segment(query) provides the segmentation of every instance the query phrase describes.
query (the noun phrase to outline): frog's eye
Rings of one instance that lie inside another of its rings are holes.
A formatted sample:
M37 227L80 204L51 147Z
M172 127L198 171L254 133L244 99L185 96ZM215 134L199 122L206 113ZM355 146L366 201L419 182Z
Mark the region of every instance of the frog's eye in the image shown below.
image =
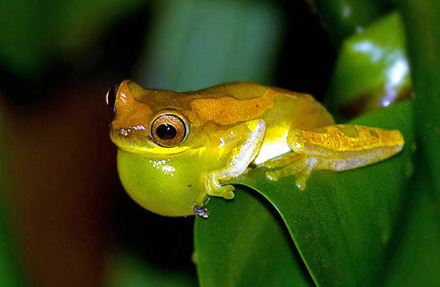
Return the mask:
M170 114L162 114L154 120L151 126L151 136L154 142L158 145L165 147L173 147L179 145L185 138L187 134L187 126L184 120L180 117L176 115Z
M107 106L112 110L112 113L115 113L115 105L117 89L119 85L112 85L110 89L107 92L105 98Z

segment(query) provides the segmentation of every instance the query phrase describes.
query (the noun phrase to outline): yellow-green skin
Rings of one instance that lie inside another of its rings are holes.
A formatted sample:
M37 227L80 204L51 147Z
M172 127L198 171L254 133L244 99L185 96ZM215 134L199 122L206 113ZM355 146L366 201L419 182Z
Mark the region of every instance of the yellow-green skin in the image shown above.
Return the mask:
M124 80L116 91L115 111L110 134L112 140L118 147L118 170L122 184L131 197L144 208L161 215L172 216L194 215L198 208L203 206L210 196L219 196L229 199L233 198L233 187L221 183L245 172L249 165L255 166L262 164L271 169L282 168L267 173L267 178L273 180L291 174L297 175L296 185L304 189L311 170L322 169L338 171L350 169L380 161L400 151L403 146L403 138L399 132L359 126L335 125L332 116L310 96L251 83L238 83L221 85L195 92L178 93L170 91L145 90L133 82ZM172 114L181 117L187 126L186 137L178 145L171 147L160 146L153 139L151 128L153 121L162 114Z
M181 216L194 214L193 206L202 206L205 199L204 188L199 179L195 176L194 171L203 170L209 170L210 168L204 164L200 156L194 153L166 159L158 158L145 159L145 157L119 149L117 157L119 175L124 187L133 199L142 206L151 211L162 215L173 216Z

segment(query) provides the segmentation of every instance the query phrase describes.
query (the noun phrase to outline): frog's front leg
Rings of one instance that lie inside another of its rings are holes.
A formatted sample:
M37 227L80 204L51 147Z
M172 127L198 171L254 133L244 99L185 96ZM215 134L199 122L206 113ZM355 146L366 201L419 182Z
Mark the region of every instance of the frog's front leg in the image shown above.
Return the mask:
M294 129L290 130L287 140L289 145L293 152L283 155L280 159L264 164L268 168L282 167L282 169L265 173L269 179L274 180L289 175L296 175L296 185L304 191L308 179L312 170L323 170L342 171L356 168L375 163L390 157L402 150L404 143L403 137L399 131L393 130L385 130L381 129L355 125L333 125L309 131L299 130Z
M233 192L235 188L231 185L221 185L221 182L223 182L233 178L245 172L250 163L251 163L258 153L264 138L265 130L265 124L264 120L254 120L243 123L234 128L234 132L245 136L238 138L236 143L232 144L237 147L234 148L231 155L226 164L223 168L210 172L206 175L205 182L206 193L211 196L216 196L223 197L226 199L231 199L235 196Z

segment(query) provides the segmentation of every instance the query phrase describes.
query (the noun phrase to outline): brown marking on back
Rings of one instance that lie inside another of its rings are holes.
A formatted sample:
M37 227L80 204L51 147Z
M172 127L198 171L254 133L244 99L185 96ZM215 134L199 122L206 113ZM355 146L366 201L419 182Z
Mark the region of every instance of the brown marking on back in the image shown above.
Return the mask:
M191 102L191 110L183 112L191 122L202 125L208 122L213 122L220 125L229 125L254 119L260 117L264 112L272 107L274 103L275 91L271 89L267 89L265 93L261 97L243 100L240 100L233 97L227 96L215 99L211 98L203 99L196 99Z

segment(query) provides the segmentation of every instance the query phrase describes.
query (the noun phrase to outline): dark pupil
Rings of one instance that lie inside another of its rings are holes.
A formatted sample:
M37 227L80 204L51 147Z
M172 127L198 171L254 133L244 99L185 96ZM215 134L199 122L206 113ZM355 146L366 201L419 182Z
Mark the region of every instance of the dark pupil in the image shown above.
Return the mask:
M109 90L108 95L108 103L110 108L113 109L115 104L116 96L116 86L114 85L113 84Z
M169 140L173 139L177 135L177 131L172 125L166 124L161 124L161 125L157 127L156 132L157 136L161 138L163 140Z

